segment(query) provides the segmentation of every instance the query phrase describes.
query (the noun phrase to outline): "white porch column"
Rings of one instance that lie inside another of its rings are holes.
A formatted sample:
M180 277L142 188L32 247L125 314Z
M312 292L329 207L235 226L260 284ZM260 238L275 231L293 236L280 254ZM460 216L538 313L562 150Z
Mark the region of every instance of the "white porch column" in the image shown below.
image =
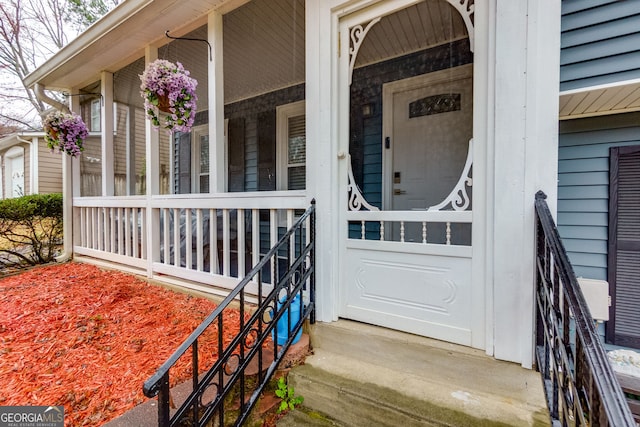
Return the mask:
M332 321L338 319L338 283L340 275L339 264L339 239L341 235L338 222L338 212L340 198L346 202L347 195L334 190L340 186L335 168L338 113L334 107L338 104L337 85L330 77L335 74L333 68L337 59L337 21L333 22L329 2L317 0L306 3L306 102L306 113L307 159L314 159L307 162L306 180L308 194L316 198L317 219L316 224L316 302L317 306L316 315L318 321Z
M531 368L533 359L534 271L534 195L539 188L550 194L550 202L555 206L557 179L557 160L559 73L560 5L552 0L533 2L525 0L494 0L496 6L491 6L489 28L495 22L495 45L489 55L495 55L493 94L489 93L489 108L493 111L494 139L488 144L493 144L493 171L489 164L488 180L488 216L493 221L489 226L488 248L490 253L488 269L493 271L493 297L494 354L496 358L517 362Z
M80 162L81 156L73 158L63 154L62 164L63 182L63 234L64 238L63 249L64 256L73 256L73 250L74 240L78 234L76 230L80 225L79 221L74 221L73 210L73 197L81 197L81 179ZM71 111L80 114L80 98L77 96L69 96L69 106ZM70 93L79 93L79 88L71 88Z
M147 266L147 275L150 279L153 275L152 268L152 263L160 260L160 238L159 233L154 231L160 230L160 218L159 211L150 209L151 196L159 194L160 190L159 173L159 130L153 128L151 121L145 117L145 149L146 155L145 159L146 173L146 193L147 197L146 216ZM148 46L145 50L145 64L149 64L158 58L158 51L156 46Z
M108 72L103 71L101 74L101 85L102 107L101 121L102 171L102 197L114 196L114 158L113 135L113 74Z
M30 190L29 194L35 194L39 193L39 164L38 160L39 154L39 137L31 137L29 161L30 167L30 180L29 184Z
M125 128L126 136L126 183L127 195L136 195L136 142L135 138L136 132L135 108L129 104L126 108L126 130Z
M151 121L147 119L145 114L145 131L146 173L146 191L147 195L156 195L160 193L159 170L159 130L153 128ZM158 54L157 47L152 47L148 46L145 51L145 64L149 64L158 58Z
M221 13L214 11L208 15L208 39L211 45L213 60L208 62L208 85L209 135L210 193L226 192L225 138L224 119L224 83L223 60L223 21Z

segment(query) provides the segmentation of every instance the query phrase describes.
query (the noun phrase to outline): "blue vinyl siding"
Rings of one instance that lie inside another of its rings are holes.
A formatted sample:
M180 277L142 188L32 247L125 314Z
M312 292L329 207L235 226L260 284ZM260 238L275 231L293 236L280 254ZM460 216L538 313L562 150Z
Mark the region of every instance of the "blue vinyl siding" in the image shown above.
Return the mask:
M638 78L640 78L640 1L636 0L617 1L607 0L563 0L562 6L561 66L560 71L561 91Z
M640 144L640 113L630 113L613 116L590 118L561 122L559 143L558 194L558 229L570 259L578 276L607 280L608 230L609 183L609 151L611 147L634 145Z

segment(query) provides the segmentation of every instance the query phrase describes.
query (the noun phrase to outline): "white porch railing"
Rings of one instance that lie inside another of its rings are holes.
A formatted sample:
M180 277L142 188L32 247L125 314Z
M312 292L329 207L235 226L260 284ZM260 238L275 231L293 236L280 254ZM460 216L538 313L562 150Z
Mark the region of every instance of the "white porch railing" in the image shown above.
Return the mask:
M233 288L245 274L277 241L280 235L293 225L296 212L307 208L308 201L304 191L229 193L122 197L88 197L74 198L74 253L145 271L149 278L161 276L165 279L184 280L206 285L214 284L218 287Z
M147 220L147 203L145 197L119 197L101 198L74 198L74 254L103 258L112 262L122 263L137 268L146 268L147 248L148 237L146 232Z
M349 241L390 242L401 244L424 245L444 245L471 246L471 233L472 211L434 211L422 210L400 211L359 211L349 211L346 216L349 223Z

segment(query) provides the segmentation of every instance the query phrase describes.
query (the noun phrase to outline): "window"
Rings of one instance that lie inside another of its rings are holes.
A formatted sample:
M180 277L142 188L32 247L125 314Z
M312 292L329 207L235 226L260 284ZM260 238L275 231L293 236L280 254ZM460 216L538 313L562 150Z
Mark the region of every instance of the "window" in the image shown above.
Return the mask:
M196 142L197 146L199 161L199 167L197 167L196 171L198 174L199 193L209 193L209 174L210 170L209 163L209 135L202 134L197 136L200 136Z
M90 130L93 132L97 132L101 131L101 99L95 99L91 101L90 114Z
M277 190L298 190L306 188L306 128L305 105L304 101L293 103L277 107L277 148L278 170L277 176L278 182Z

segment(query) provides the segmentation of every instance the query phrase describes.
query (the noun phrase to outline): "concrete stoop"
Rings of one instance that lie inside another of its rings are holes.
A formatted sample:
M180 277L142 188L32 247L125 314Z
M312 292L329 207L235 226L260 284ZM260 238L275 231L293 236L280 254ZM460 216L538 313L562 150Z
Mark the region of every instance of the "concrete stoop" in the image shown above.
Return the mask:
M342 320L338 322L314 325L311 330L311 341L314 355L307 357L304 365L294 368L289 374L289 384L293 386L296 394L304 397L304 408L293 411L278 422L278 426L312 425L357 426L545 426L550 424L539 373L509 362L501 362L487 356L481 351L360 323Z

